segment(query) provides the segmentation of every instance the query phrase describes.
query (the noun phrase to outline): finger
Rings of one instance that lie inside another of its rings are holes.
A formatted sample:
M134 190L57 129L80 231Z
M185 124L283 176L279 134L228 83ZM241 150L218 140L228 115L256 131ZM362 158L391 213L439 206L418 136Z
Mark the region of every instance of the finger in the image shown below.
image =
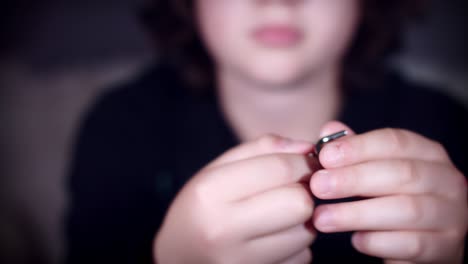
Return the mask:
M243 234L250 234L250 238L259 237L269 235L304 223L312 217L313 209L313 202L312 198L306 189L300 184L295 184L275 189L238 202L233 205L232 215L230 219L233 225L233 230Z
M320 131L320 137L324 137L343 130L348 131L348 135L353 135L355 134L353 130L349 127L341 122L337 121L329 121L331 122L327 122L324 126L323 125Z
M408 263L405 261L423 263L450 263L446 261L457 251L456 244L446 236L436 232L414 232L396 231L394 232L358 232L353 235L352 239L352 243L355 248L362 253L373 256L391 260L385 263Z
M310 187L313 194L322 199L333 199L357 196L371 197L372 196L382 196L396 194L436 194L446 197L455 198L464 196L466 192L466 188L464 176L453 167L440 163L434 163L417 160L377 160L339 168L318 171L311 176Z
M459 226L457 217L450 217L458 214L445 200L439 199L432 196L417 196L400 195L396 196L391 196L381 197L353 202L323 205L316 208L314 215L314 223L316 228L324 233L333 232L372 230L438 230L446 226Z
M312 259L312 253L310 249L308 248L289 258L281 263L282 264L306 264L311 263Z
M383 262L385 263L383 264L413 264L415 263L410 261L396 260L387 260Z
M311 245L316 235L309 230L303 225L299 225L275 234L258 238L248 241L247 248L247 252L251 253L253 256L259 256L259 258L254 257L254 259L263 259L267 263L277 263L296 255L300 254Z
M308 158L304 155L294 154L271 154L248 159L236 161L219 167L215 167L205 172L205 179L204 184L206 188L201 188L207 195L211 192L216 192L218 197L226 201L234 201L246 198L253 195L288 184L308 180L313 172L321 168L317 160Z
M379 159L416 159L434 162L450 162L448 156L444 149L440 144L410 131L398 129L388 129L388 128L373 131L363 134L341 138L340 140L331 142L325 145L320 153L320 162L326 168L334 168Z
M276 153L291 153L304 154L309 152L313 148L313 144L306 141L294 140L275 135L265 135L257 139L240 145L229 150L216 159L210 163L207 167L212 167L227 163L249 158L256 156L269 154Z

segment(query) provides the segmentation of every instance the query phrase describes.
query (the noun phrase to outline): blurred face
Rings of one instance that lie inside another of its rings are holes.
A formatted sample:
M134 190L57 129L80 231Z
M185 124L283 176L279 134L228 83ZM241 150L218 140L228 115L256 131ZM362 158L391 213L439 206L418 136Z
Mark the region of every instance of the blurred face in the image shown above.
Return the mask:
M359 0L196 0L196 9L200 33L219 70L235 74L239 77L269 85L287 85L339 65L352 37L359 19Z

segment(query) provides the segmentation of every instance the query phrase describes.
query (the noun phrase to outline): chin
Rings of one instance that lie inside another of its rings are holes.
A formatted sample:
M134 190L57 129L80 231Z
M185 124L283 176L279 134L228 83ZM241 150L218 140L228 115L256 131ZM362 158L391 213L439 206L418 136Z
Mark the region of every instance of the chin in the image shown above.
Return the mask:
M302 80L307 73L298 63L286 63L278 64L273 63L267 64L257 65L250 69L250 77L254 80L260 83L271 86L289 86L297 84L301 80Z

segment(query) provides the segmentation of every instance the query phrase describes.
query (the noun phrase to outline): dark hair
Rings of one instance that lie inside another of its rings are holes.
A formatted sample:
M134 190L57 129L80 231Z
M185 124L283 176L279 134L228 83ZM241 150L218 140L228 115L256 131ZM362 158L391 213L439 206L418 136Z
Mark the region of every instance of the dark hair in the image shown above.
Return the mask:
M361 87L376 83L374 82L382 76L386 59L400 49L403 30L406 22L415 15L420 15L422 0L394 0L390 1L370 0L361 0L361 21L353 41L344 59L342 81L344 87ZM214 79L213 63L198 34L195 18L193 0L151 0L143 11L142 18L144 23L149 29L156 42L158 54L166 61L176 65L185 80L193 86L205 86L212 83Z

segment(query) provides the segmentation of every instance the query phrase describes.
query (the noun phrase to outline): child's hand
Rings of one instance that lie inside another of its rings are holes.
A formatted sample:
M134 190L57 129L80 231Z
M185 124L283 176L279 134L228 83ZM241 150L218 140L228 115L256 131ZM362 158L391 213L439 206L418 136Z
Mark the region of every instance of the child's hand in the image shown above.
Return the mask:
M317 206L314 215L315 228L323 232L358 231L353 235L352 243L356 249L366 254L384 258L388 263L399 260L408 263L462 263L464 240L466 234L468 217L467 196L467 187L465 177L453 165L443 147L439 144L412 132L395 129L382 129L359 135L351 135L330 143L323 148L320 154L320 161L326 169L315 173L311 180L311 190L318 198L331 199L357 196L373 198L354 202ZM328 125L325 129L327 134L347 128L341 124L336 122Z
M313 202L307 186L302 183L308 181L312 173L318 169L318 164L306 158L305 154L313 148L312 143L292 141L273 136L266 136L258 140L243 144L227 152L199 172L180 192L170 207L160 231L156 237L154 246L155 258L158 263L308 263L311 258L309 247L315 237L314 232L304 223L311 219L313 211Z

